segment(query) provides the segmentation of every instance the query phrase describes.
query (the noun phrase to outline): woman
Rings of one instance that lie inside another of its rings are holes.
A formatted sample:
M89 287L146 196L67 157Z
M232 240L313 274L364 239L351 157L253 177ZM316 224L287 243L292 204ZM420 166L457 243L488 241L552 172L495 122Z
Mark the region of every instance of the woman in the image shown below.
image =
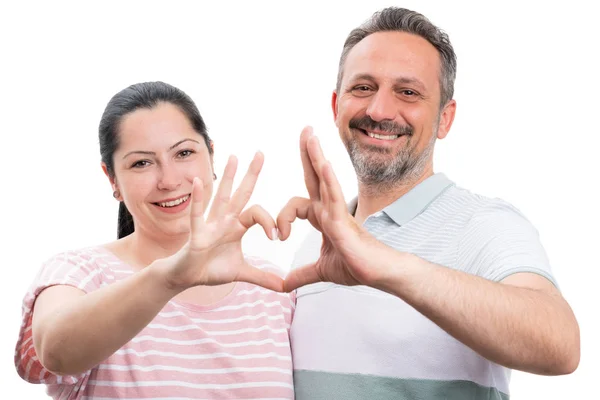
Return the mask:
M251 225L260 224L271 239L277 238L276 224L266 211L256 206L242 212L250 197L263 162L261 153L256 155L238 189L231 195L236 166L236 158L230 157L211 208L204 219L204 209L211 197L213 188L213 146L202 118L192 100L180 90L161 81L133 85L116 94L107 105L100 123L99 132L102 167L113 189L113 195L120 203L117 240L106 244L58 254L45 263L24 300L23 319L15 359L18 372L26 381L46 384L49 395L55 399L246 398L293 398L292 371L289 332L294 300L282 292L283 282L276 268L264 260L243 256L240 239Z

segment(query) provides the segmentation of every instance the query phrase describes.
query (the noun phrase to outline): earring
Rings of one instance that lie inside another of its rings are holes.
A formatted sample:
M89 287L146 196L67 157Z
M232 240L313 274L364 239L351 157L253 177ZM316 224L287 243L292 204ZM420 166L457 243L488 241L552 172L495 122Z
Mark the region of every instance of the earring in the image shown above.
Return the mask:
M216 173L213 173L213 180L216 180L217 178L217 177Z
M118 199L120 196L120 192L117 190L116 189L113 193L113 197L116 199Z

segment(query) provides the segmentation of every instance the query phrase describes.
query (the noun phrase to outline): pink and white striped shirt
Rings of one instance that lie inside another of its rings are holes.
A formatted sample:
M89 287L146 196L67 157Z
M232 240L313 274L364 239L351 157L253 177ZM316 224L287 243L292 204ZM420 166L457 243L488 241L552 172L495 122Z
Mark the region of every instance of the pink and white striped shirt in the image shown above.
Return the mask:
M134 270L101 246L64 253L56 256L45 263L23 301L23 319L15 354L15 362L19 375L28 382L47 384L47 392L52 398L64 400L81 399L165 399L294 399L289 331L294 308L294 295L278 293L246 283L238 283L228 296L214 304L202 306L171 300L152 321L134 338L106 360L91 370L79 376L57 376L44 369L37 357L32 339L32 310L36 298L43 289L53 285L71 285L87 293L132 275ZM272 264L257 258L247 257L248 262L261 269L278 270Z

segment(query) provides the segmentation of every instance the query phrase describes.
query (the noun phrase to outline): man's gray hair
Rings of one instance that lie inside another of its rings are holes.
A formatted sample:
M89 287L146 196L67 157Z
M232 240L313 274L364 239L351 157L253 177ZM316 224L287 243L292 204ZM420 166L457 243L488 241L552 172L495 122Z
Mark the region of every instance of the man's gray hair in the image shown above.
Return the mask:
M457 64L456 56L447 34L433 24L422 14L404 8L390 7L377 12L368 20L360 26L351 31L345 42L340 60L336 88L336 92L339 94L343 73L344 64L349 53L353 47L366 37L377 32L394 31L410 33L422 37L434 46L439 52L441 61L440 82L440 89L441 95L440 110L453 98Z

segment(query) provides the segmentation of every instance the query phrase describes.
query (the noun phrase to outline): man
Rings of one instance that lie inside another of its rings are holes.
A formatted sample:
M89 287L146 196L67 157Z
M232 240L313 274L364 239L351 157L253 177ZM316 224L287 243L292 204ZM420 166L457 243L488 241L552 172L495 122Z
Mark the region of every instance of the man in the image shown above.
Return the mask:
M291 334L297 399L509 399L510 368L545 375L568 374L577 369L580 354L579 329L574 314L559 292L536 230L517 209L502 200L486 198L458 187L446 176L432 171L434 140L445 138L451 127L457 107L452 95L457 61L448 37L421 14L405 9L386 8L348 35L341 57L337 84L332 100L335 122L358 176L358 197L346 205L339 184L310 128L304 129L300 142L305 179L310 199L293 198L277 217L282 240L288 238L294 218L308 219L317 230L300 249L285 283L287 291L299 288Z

